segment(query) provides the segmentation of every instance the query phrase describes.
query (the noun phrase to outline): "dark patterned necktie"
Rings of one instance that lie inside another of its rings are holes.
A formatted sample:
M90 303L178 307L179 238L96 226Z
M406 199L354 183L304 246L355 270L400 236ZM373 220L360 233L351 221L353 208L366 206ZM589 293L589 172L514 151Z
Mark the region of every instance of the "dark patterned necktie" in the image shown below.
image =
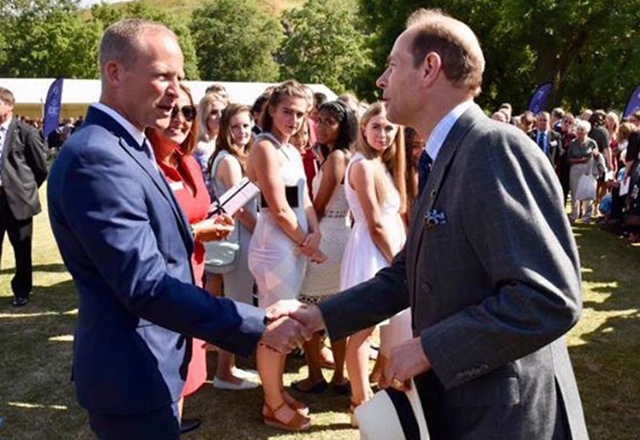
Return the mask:
M418 167L418 178L419 176L418 185L418 194L421 194L423 189L426 185L427 179L428 179L433 161L425 149L424 149L421 154L419 158Z

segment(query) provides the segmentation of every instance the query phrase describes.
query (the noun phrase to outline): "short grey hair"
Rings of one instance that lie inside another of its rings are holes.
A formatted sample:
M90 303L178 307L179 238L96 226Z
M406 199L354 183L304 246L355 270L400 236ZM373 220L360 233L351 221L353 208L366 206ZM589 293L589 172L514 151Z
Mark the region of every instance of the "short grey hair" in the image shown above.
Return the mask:
M123 19L113 24L106 29L102 37L99 50L99 61L101 72L107 62L114 61L119 63L128 68L135 62L140 52L144 49L140 42L141 35L149 31L159 33L166 33L173 36L177 41L178 39L174 32L162 24L147 20L146 19Z
M576 129L581 128L587 133L589 133L591 130L591 125L588 121L580 119L577 119L575 123L575 125Z

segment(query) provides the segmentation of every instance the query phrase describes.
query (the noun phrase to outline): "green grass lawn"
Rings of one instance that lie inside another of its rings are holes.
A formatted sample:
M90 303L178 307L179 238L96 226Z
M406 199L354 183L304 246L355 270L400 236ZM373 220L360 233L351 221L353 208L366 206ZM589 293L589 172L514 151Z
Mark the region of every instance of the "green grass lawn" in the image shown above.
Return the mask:
M31 304L17 311L10 306L10 281L13 271L13 254L7 238L3 247L0 284L0 413L5 425L0 431L0 439L24 440L39 439L92 439L85 415L76 403L74 390L69 380L72 338L77 305L73 284L61 261L45 212L36 218L34 237L34 289ZM601 231L595 226L576 226L574 230L581 254L584 292L584 311L580 322L569 335L570 350L582 397L591 438L597 440L636 440L640 431L640 288L640 248L630 246L620 239ZM346 412L348 398L330 392L307 399L312 409L312 430L303 434L285 434L264 426L260 419L261 390L240 392L218 391L206 384L200 391L186 400L185 415L203 419L203 427L184 438L201 439L358 439L357 431L350 429ZM299 359L289 361L285 383L303 376L305 371ZM215 364L215 353L210 353L209 371L211 378ZM243 361L239 366L251 366L251 361Z

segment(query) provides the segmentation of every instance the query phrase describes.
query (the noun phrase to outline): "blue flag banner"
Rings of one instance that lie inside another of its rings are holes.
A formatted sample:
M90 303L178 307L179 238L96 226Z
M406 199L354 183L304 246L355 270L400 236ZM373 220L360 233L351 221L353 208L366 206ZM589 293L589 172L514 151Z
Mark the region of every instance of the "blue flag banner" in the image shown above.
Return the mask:
M532 96L530 102L528 109L536 115L546 109L546 104L549 94L552 89L552 83L550 82L539 86Z
M61 101L63 85L63 78L56 78L51 85L48 91L44 109L43 134L46 140L52 131L56 130L59 124L59 117L61 106Z
M623 115L623 119L627 118L636 110L640 110L640 86L637 86L630 96L626 107Z

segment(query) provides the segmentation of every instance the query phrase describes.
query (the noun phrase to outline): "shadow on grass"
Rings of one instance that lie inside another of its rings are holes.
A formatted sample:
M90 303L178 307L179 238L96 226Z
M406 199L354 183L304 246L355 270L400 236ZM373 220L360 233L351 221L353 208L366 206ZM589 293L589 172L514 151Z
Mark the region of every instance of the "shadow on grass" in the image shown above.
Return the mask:
M76 316L73 310L76 306L75 289L70 279L50 286L34 288L32 300L27 306L16 309L3 302L0 306L0 345L4 354L0 357L0 416L4 417L6 426L0 433L0 438L23 439L56 439L87 438L85 415L77 405L74 391L70 378L72 351L72 336L75 325Z
M640 273L638 269L640 260L640 248L630 246L622 239L618 239L594 226L573 228L580 251L584 292L583 313L579 326L581 343L570 348L592 440L607 439L629 440L637 438L637 427L640 422L640 364L638 336L640 332L640 291Z
M34 274L37 272L63 273L67 272L66 266L62 264L39 264L32 267ZM16 269L12 266L13 267L5 268L0 270L0 275L12 275Z
M351 428L347 412L350 398L338 394L329 389L320 395L306 394L287 389L294 397L305 402L310 406L312 422L311 428L304 433L286 433L263 424L261 413L263 401L263 388L241 391L232 391L214 389L210 380L194 394L185 399L185 417L196 417L202 419L202 425L194 439L265 439L276 438L297 439L301 438L334 439L358 438L357 431ZM286 386L294 379L300 379L303 371L304 360L289 355L284 380ZM216 374L217 353L209 352L207 358L208 376L211 380ZM255 369L255 358L245 359L239 358L236 363L241 369ZM325 378L330 379L329 371L324 369Z

